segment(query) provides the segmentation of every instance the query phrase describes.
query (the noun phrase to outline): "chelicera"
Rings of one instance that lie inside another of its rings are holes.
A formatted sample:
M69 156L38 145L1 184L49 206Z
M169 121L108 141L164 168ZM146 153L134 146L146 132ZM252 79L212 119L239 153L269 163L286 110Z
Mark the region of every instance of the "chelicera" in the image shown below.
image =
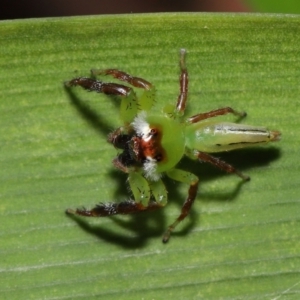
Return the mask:
M167 105L159 116L150 112L155 102L155 88L151 83L139 77L135 77L116 69L92 70L92 76L109 75L130 85L103 82L92 78L81 77L73 79L65 83L66 87L80 86L87 90L121 97L120 116L123 125L110 133L107 140L116 148L120 149L120 153L113 160L113 165L120 170L128 174L128 183L132 192L133 198L123 202L100 203L90 210L84 208L73 210L68 208L67 213L90 217L102 217L120 214L128 214L154 210L164 207L167 203L167 190L162 180L164 176L189 185L188 193L178 217L168 228L163 236L163 242L168 242L171 233L175 228L188 214L193 204L197 194L199 178L194 174L176 167L178 163L185 155L192 159L207 162L228 173L234 173L243 180L249 180L249 176L245 175L229 164L211 155L213 153L232 150L280 140L280 132L267 130L267 128L233 123L216 121L215 117L227 114L233 114L243 118L247 113L237 111L229 107L217 109L209 112L196 114L190 117L184 117L188 93L188 73L185 62L186 50L180 49L180 92L175 105ZM133 87L144 89L141 97L137 98Z

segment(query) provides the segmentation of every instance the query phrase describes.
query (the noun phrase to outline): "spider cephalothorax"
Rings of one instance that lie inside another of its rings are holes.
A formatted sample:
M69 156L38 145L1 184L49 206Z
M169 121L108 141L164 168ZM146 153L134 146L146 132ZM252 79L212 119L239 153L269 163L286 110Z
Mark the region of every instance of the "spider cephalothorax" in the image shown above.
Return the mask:
M124 72L114 69L102 70L92 70L93 76L100 75L110 75L133 86L145 90L141 97L137 98L133 88L121 84L107 83L91 78L79 77L65 83L67 87L80 86L88 90L106 94L120 96L121 100L120 117L123 125L108 135L108 142L122 151L113 161L113 165L117 168L128 174L128 182L134 198L120 203L114 202L106 204L100 204L90 210L82 209L73 210L67 209L68 213L86 216L102 217L117 214L126 214L157 209L167 205L167 191L161 178L163 173L172 179L191 185L179 216L172 225L170 225L163 237L163 242L167 242L171 233L177 225L181 221L187 216L196 197L198 186L198 176L175 167L185 154L192 159L208 162L229 173L234 173L244 180L248 180L249 178L227 163L209 154L210 153L226 151L279 140L281 134L277 131L270 131L264 127L260 127L233 123L215 121L210 118L231 113L240 117L245 117L245 113L236 111L229 107L219 109L204 113L199 113L188 118L184 118L188 89L188 74L185 64L185 56L186 52L183 48L180 52L180 92L175 105L168 105L164 108L163 113L159 115L151 113L151 109L155 101L155 90L152 84L141 78L134 77Z

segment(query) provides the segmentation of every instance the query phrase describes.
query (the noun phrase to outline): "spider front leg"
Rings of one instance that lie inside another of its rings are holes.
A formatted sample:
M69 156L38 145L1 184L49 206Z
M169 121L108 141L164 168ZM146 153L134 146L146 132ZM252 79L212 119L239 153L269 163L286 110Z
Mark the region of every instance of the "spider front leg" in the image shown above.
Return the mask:
M73 210L74 209L67 209L66 212L67 214L84 216L87 217L105 217L120 214L130 214L139 212L144 211L150 211L155 210L162 207L152 200L146 208L142 204L130 199L130 200L125 201L118 203L113 202L109 203L100 203L90 210L85 209L85 208Z
M129 74L119 70L115 69L108 69L102 70L92 69L91 72L93 76L102 75L108 75L113 77L119 80L127 83L135 87L144 89L144 91L140 98L138 100L138 105L140 110L149 111L153 105L155 101L155 89L153 85L149 82L144 79L137 77L135 77Z
M80 86L85 89L90 91L94 91L99 93L103 93L109 95L121 96L120 117L125 124L126 125L131 123L136 115L138 111L138 104L137 100L136 95L132 88L127 86L115 83L106 83L95 79L83 77L79 77L66 82L65 83L66 87Z
M102 75L109 75L119 80L127 83L135 87L142 88L148 90L152 89L152 84L147 81L144 79L137 77L135 77L129 74L124 72L117 69L107 69L103 70L93 69L92 68L91 73L93 76Z
M143 211L152 211L163 207L167 202L167 192L165 187L161 180L154 182L148 182L140 173L131 171L129 175L128 181L135 200L128 200L123 202L117 203L102 203L96 206L90 210L84 209L86 208L73 210L68 208L65 213L89 217L103 217L115 215L120 214L130 214L137 213ZM154 202L151 198L152 195L155 200Z

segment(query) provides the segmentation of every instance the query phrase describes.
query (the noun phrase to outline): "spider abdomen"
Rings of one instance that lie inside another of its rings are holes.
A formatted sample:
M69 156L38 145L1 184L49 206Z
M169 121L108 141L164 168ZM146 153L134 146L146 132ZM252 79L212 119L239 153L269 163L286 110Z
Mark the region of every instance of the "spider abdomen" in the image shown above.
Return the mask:
M207 122L199 122L187 126L185 131L186 137L186 146L191 149L196 149L200 151L210 153L226 151L252 146L258 144L262 144L274 141L279 140L280 136L279 132L275 131L271 131L264 127L254 126L242 124L225 122L213 122L209 121Z

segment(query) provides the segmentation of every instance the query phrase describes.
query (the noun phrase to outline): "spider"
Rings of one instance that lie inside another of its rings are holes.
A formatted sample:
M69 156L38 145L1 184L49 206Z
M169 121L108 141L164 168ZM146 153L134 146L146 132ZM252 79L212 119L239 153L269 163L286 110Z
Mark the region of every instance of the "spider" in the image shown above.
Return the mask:
M132 76L117 69L95 70L91 71L93 78L81 77L75 78L65 83L66 87L80 86L87 90L121 97L120 118L123 124L108 135L107 141L120 151L116 158L112 162L116 168L128 174L128 183L132 192L133 198L123 202L101 203L90 210L84 208L73 210L68 208L67 213L90 217L102 217L120 214L128 214L154 210L164 207L167 203L167 191L162 179L165 175L172 179L189 185L188 193L178 217L168 228L164 234L162 239L164 243L168 241L173 230L189 213L197 194L199 178L194 174L175 167L185 155L192 159L207 162L228 173L234 173L245 181L250 179L231 165L209 154L219 152L232 150L279 140L280 136L280 131L269 131L268 128L217 121L212 118L227 114L233 114L239 117L245 117L246 113L237 111L229 107L222 108L184 118L184 114L187 102L188 88L188 73L185 62L186 50L181 48L179 65L181 73L179 78L180 90L176 105L166 105L161 115L151 113L151 109L155 102L155 88L151 83L141 78ZM132 86L114 83L108 83L93 79L98 75L109 75ZM133 87L144 89L141 97L137 98Z

